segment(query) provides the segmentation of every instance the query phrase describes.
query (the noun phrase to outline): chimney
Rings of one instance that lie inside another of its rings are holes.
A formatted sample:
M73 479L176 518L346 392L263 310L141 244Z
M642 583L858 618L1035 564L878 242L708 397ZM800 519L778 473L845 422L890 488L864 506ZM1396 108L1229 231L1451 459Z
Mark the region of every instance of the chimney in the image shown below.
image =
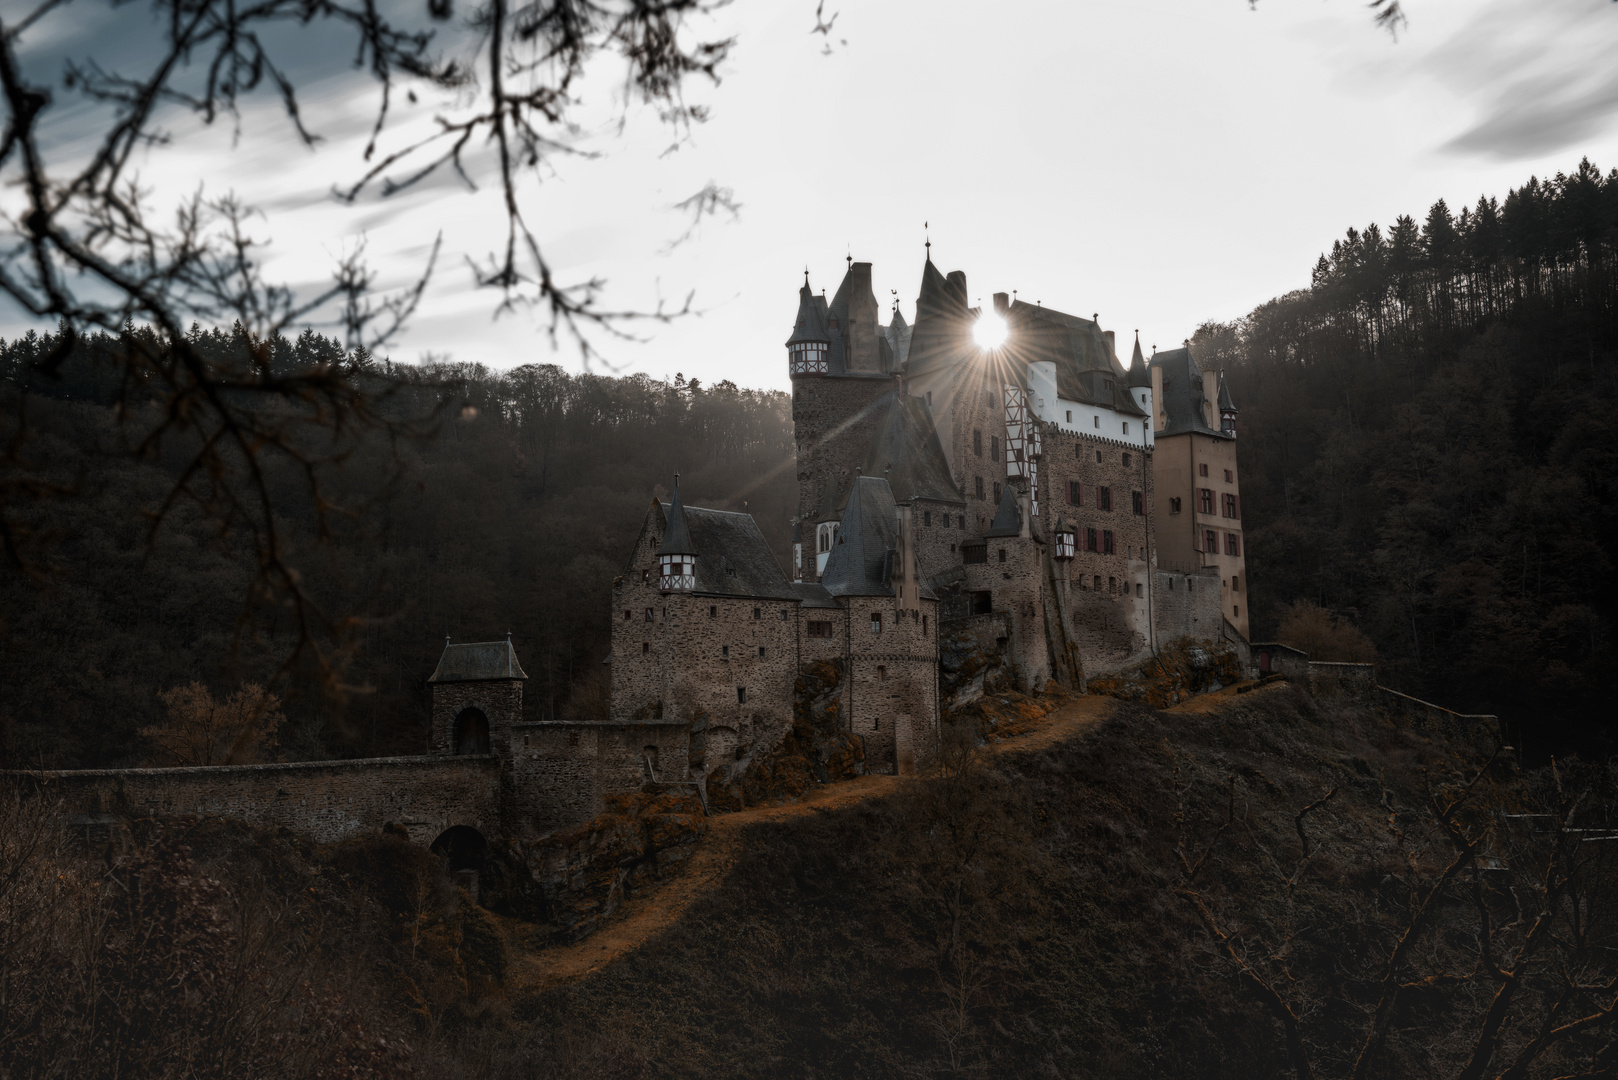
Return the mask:
M868 262L851 262L840 293L846 297L848 325L842 329L849 347L847 359L848 370L860 372L876 372L881 370L880 349L877 339L881 313L872 289L872 264Z
M993 294L993 304L995 312L1003 317L1008 313L1009 307L1009 297L1007 293L1003 292L997 292Z
M953 271L947 274L947 281L962 309L969 307L966 274L962 271Z

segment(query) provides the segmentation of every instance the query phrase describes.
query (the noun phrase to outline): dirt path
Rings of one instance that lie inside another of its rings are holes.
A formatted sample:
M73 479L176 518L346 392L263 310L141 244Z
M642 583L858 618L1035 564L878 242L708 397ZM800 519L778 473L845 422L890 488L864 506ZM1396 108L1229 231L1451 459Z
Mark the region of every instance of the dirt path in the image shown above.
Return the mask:
M586 939L571 945L547 945L537 939L533 926L513 919L502 919L514 945L506 985L513 994L542 991L593 973L674 925L693 901L720 883L738 858L744 829L754 823L784 820L887 796L899 786L900 778L877 774L820 788L802 801L780 806L760 807L712 817L707 834L680 872L662 885L623 904L615 917ZM1086 696L1073 699L1037 722L1033 731L989 744L993 753L1038 749L1058 743L1106 718L1115 703L1113 699Z

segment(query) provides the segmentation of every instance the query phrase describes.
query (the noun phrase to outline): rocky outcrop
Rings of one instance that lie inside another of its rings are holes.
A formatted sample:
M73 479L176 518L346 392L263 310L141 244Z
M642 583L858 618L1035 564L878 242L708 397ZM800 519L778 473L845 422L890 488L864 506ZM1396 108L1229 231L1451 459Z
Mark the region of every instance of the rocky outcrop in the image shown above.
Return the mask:
M500 895L503 905L490 896L491 905L512 908L512 913L553 925L561 936L577 938L586 935L626 897L690 855L708 828L702 804L694 793L649 791L607 796L605 812L578 827L531 842L513 841L502 849L498 862L505 865L514 886ZM531 882L521 882L520 866Z
M1011 690L1015 681L1013 673L1007 664L1003 650L985 642L981 636L968 630L958 629L941 634L939 646L940 685L945 712L968 705L984 695Z
M843 729L842 708L846 670L844 660L831 659L807 665L796 679L793 726L781 742L769 753L757 759L750 755L707 776L708 807L717 812L738 810L746 806L793 802L818 785L863 776L866 770L864 745L859 736Z
M1195 695L1218 690L1239 681L1243 677L1241 657L1231 645L1223 641L1203 641L1181 638L1160 648L1157 657L1148 659L1138 667L1094 678L1088 682L1089 691L1143 703L1155 708L1165 708L1179 703Z

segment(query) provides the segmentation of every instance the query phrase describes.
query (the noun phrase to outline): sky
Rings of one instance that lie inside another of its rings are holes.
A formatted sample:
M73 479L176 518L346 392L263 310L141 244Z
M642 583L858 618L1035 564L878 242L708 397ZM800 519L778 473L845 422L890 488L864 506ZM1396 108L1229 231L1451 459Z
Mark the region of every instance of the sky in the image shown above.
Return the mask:
M525 183L521 204L561 281L605 280L604 307L640 311L691 301L694 314L673 321L625 323L633 340L597 335L595 370L786 388L785 348L805 267L814 288L834 292L849 258L873 263L878 300L912 320L927 238L941 271L965 270L973 300L1002 291L1100 321L1125 347L1137 328L1144 346L1174 347L1206 320L1234 320L1271 297L1306 286L1316 257L1349 227L1423 214L1441 196L1454 208L1591 159L1605 171L1618 163L1618 4L1608 0L1405 0L1409 22L1393 38L1354 0L926 0L825 0L831 34L817 34L814 0L737 0L691 29L737 40L718 87L692 86L691 99L710 106L712 118L678 142L653 111L621 97L620 70L607 59L583 88L574 147ZM377 89L347 67L347 42L308 33L285 41L318 147L303 147L268 94L245 100L239 124L168 117L169 140L140 155L141 181L158 207L194 192L233 193L257 209L267 277L316 290L336 258L362 244L382 289L403 287L420 274L436 237L444 246L416 317L384 351L397 361L448 358L506 368L531 362L583 366L575 345L552 341L530 310L496 312L497 296L474 287L471 267L503 242L501 211L484 156L473 160L474 191L450 174L385 199L373 192L347 204L332 189L359 176ZM87 54L131 64L151 28L146 8L82 3L53 11L24 37L21 58L31 77L60 87L63 60ZM95 117L61 90L41 129L59 167L84 159ZM428 97L401 109L381 148L396 146L457 103ZM693 221L677 204L710 183L729 190L740 209ZM21 310L0 298L0 336L29 326Z

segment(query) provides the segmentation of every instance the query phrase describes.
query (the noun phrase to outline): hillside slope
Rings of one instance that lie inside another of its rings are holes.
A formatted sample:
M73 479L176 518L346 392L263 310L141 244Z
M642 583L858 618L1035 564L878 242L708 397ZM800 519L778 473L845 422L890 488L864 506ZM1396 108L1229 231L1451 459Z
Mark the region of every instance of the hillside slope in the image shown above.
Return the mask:
M1278 686L1155 712L1126 704L1082 735L991 755L957 749L944 775L902 786L890 796L750 825L731 873L660 936L584 979L518 999L515 1020L480 1032L457 1055L471 1075L501 1076L541 1034L561 1028L589 1032L587 1058L618 1063L604 1074L697 1077L956 1075L1180 1077L1291 1075L1282 1028L1227 955L1217 952L1196 902L1303 1020L1303 1048L1322 1075L1346 1074L1360 1048L1392 944L1452 853L1439 828L1423 816L1429 783L1441 791L1485 764L1476 750L1396 730L1366 707L1339 701L1322 706L1294 687ZM1367 1075L1453 1075L1469 1049L1490 987L1439 982L1394 1001L1386 1040ZM1440 890L1398 981L1475 969L1477 917L1460 887ZM1492 809L1529 807L1538 782L1499 760L1487 769L1457 820L1488 832ZM1550 990L1529 977L1501 1038L1501 1056L1517 1053ZM1615 945L1610 896L1590 889L1605 869L1585 867L1586 945ZM1588 1059L1599 1047L1581 1033L1546 1050L1547 1068ZM1303 823L1313 852L1300 862L1298 810L1336 789ZM1587 806L1611 813L1610 777L1598 778ZM1544 866L1523 841L1517 870L1528 880ZM1585 949L1581 955L1610 976L1612 954ZM1498 851L1517 841L1493 834Z

